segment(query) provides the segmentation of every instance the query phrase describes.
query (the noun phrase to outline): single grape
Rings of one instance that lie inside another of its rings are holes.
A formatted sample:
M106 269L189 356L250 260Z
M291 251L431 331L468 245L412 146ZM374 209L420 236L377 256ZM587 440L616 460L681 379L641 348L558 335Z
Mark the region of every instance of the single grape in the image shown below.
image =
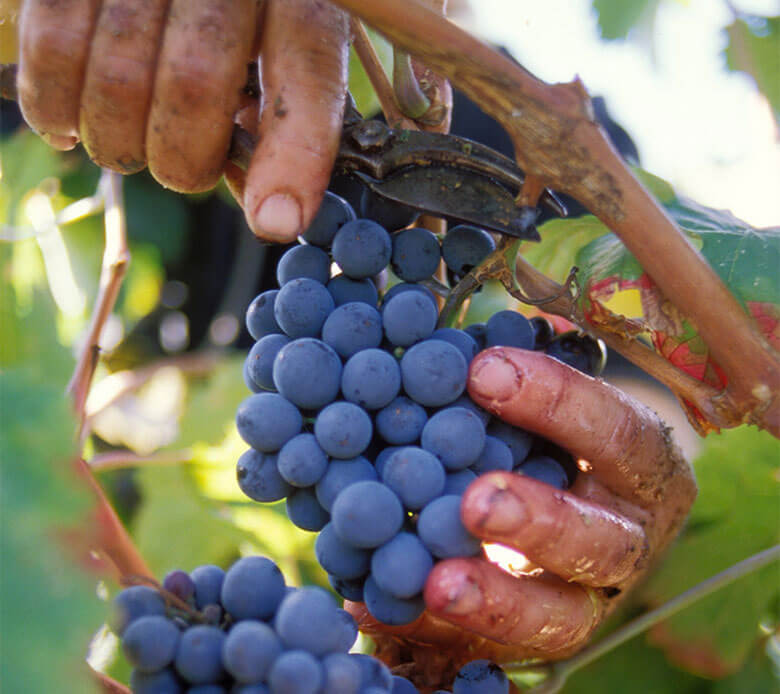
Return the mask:
M529 319L534 333L534 349L536 350L543 349L553 338L555 334L554 328L550 322L545 318L541 316L536 316Z
M276 452L288 441L302 430L302 417L295 405L280 395L273 393L262 393L249 396L239 405L236 416L236 423L239 434L254 449L264 452Z
M358 635L358 629L357 624L351 614L342 608L338 608L336 617L331 625L331 629L335 631L338 637L334 639L333 647L336 652L348 653L354 645Z
M328 465L328 458L317 442L313 434L303 433L294 437L283 446L277 457L277 465L279 473L288 483L296 487L308 487L317 483L326 472Z
M419 694L419 691L412 682L405 678L400 676L393 676L393 686L390 694Z
M479 347L476 341L470 334L465 331L452 328L440 328L432 333L431 338L442 340L449 343L458 348L466 360L468 365L479 351Z
M453 694L508 694L510 685L507 676L499 666L487 660L475 660L464 666L458 673L453 684Z
M392 674L388 667L378 659L368 655L362 654L353 654L351 657L357 661L361 669L362 675L362 687L374 686L386 690L392 689Z
M485 349L486 345L486 335L487 327L485 323L476 323L468 326L463 330L467 333L474 339L478 346L479 351Z
M291 248L284 253L277 264L276 275L279 286L283 287L286 283L293 279L306 277L317 281L324 285L330 280L330 258L326 252L312 245L299 245Z
M364 576L370 571L371 557L371 552L353 547L340 539L336 533L332 523L328 523L320 532L315 543L315 555L319 563L327 573L342 579L356 579Z
M328 573L328 579L330 584L334 591L344 599L359 602L363 602L363 588L365 580L363 577L356 579L342 579Z
M283 332L276 320L274 312L275 300L280 290L268 290L257 296L250 304L247 310L246 317L246 324L248 331L254 340L259 340L269 334L277 334Z
M175 595L185 602L189 602L194 598L195 590L195 584L187 573L181 570L174 570L165 575L162 585L164 589Z
M378 474L374 467L366 458L359 456L353 459L339 460L331 460L325 473L316 485L315 490L317 498L321 505L330 512L334 501L341 491L355 482L378 479Z
M248 376L258 389L270 391L275 391L276 387L273 381L273 367L275 358L281 349L290 342L289 338L282 334L269 334L257 341L250 351L246 361Z
M254 620L240 621L232 627L224 642L222 650L222 659L225 669L234 677L237 682L249 684L266 680L272 665L283 650L282 643L274 630L265 623Z
M401 362L402 384L407 394L419 404L429 407L436 407L448 404L458 398L465 389L468 367L465 360L459 350L447 342L431 339L414 345L404 353Z
M393 286L384 294L382 306L382 311L390 300L399 294L409 291L414 291L419 293L428 298L438 311L438 306L436 297L430 289L419 284L402 282Z
M382 317L386 337L393 345L406 347L430 337L435 328L438 315L437 307L419 292L407 292L400 293L384 303Z
M263 390L254 380L250 374L249 367L250 366L249 355L244 362L243 369L243 379L246 386L250 391L254 393L258 393Z
M211 684L199 685L192 687L187 690L186 694L228 694L227 690L222 686ZM235 690L231 688L231 694L235 694ZM267 690L262 694L267 694Z
M488 255L495 250L495 243L490 234L483 230L472 226L463 224L452 227L444 237L441 246L442 255L447 267L457 275L462 276L478 265Z
M399 396L378 412L375 421L378 434L387 442L395 445L412 443L418 440L428 417L424 408L405 396Z
M295 489L287 498L286 505L287 515L293 524L302 529L315 532L320 530L327 524L330 519L328 511L322 507L318 501L313 487Z
M261 683L257 683L253 684L236 685L231 689L229 694L270 694L270 691L266 685Z
M421 440L422 448L434 454L449 471L464 469L477 461L484 447L486 434L484 426L477 415L467 408L451 407L439 411L429 419L422 431Z
M602 341L593 338L575 331L571 331L558 336L545 347L545 353L582 372L595 377L601 374L606 363L606 349Z
M237 482L244 494L256 501L267 503L280 500L292 493L293 489L279 474L276 455L266 454L250 449L241 456L237 464Z
M150 616L164 616L166 612L165 602L162 596L153 588L146 586L132 586L118 593L113 600L107 622L109 627L114 634L121 636L130 624L141 617Z
M408 532L400 532L389 541L375 550L371 559L371 577L383 591L397 598L411 598L421 593L428 575L433 567L433 557L416 535Z
M423 613L425 606L423 599L419 596L408 599L397 598L382 590L370 575L366 580L364 588L364 598L366 607L372 616L385 624L396 626L408 624L414 621Z
M451 404L451 407L463 407L475 413L486 428L491 419L491 414L486 410L477 405L466 393L465 393Z
M328 185L328 191L333 193L344 199L355 211L359 210L363 194L366 186L358 177L345 173L337 173L332 175Z
M478 475L494 470L501 470L508 471L513 468L513 457L512 452L505 442L489 434L485 438L485 445L479 457L469 468Z
M441 257L441 252L439 242L436 236L429 230L421 227L413 227L393 234L391 263L394 272L401 279L408 282L417 282L431 277L437 270Z
M553 486L561 490L565 489L569 486L567 474L561 464L552 458L545 456L534 456L528 458L514 470L517 472Z
M382 479L389 489L396 493L407 509L415 511L420 509L441 494L445 483L445 471L440 461L432 454L420 448L410 446L400 448L389 457L382 470Z
M368 410L377 410L389 404L399 394L401 383L400 368L397 361L391 354L379 349L365 349L352 355L345 364L342 374L341 389L345 399L356 404Z
M337 652L343 647L344 639L338 628L345 622L332 596L321 588L308 587L299 589L285 597L280 606L274 619L274 627L286 649L301 649L320 657L332 652ZM349 621L354 629L354 620L350 617Z
M339 266L344 274L355 279L367 278L377 274L387 266L390 260L392 249L392 243L389 235L383 227L369 219L356 219L345 224L339 229L333 240L332 249L333 259Z
M340 196L327 190L321 204L312 222L303 234L303 239L314 246L326 248L330 246L339 228L349 221L356 219L355 213L351 205Z
M280 394L292 403L302 409L320 409L334 400L338 396L342 369L341 361L335 351L326 343L318 339L309 337L297 339L283 346L279 351L273 363L273 382Z
M311 654L302 650L291 650L285 652L277 659L272 667L269 677L270 690L276 694L317 694L324 680L324 670L320 662Z
M377 221L384 227L392 231L396 231L412 224L418 217L420 213L413 208L386 198L375 193L365 187L360 200L360 213L362 217Z
M487 434L500 440L508 446L512 455L513 463L513 467L519 465L527 456L534 441L533 435L526 431L508 424L496 419L491 422L487 428Z
M195 604L198 609L202 609L206 606L219 603L221 589L225 573L220 567L213 565L202 565L194 569L190 572L190 576L195 586Z
M507 346L530 350L534 348L534 331L528 319L515 311L506 310L495 313L488 321L486 331L486 347Z
M358 694L361 685L362 673L361 667L354 657L343 653L334 653L325 656L322 661L325 675L321 694Z
M192 684L207 684L219 682L224 675L221 656L225 635L219 628L212 626L198 625L189 628L181 636L175 658L175 667L180 676Z
M316 419L314 429L317 440L321 447L332 457L342 459L349 459L360 455L370 443L373 431L371 419L363 409L353 403L343 402L336 402L329 405L319 413Z
M130 688L134 694L181 694L184 690L175 672L170 667L165 669L150 673L144 673L137 670L133 670L130 677Z
M383 544L393 537L400 529L404 519L403 509L397 497L389 488L378 482L372 481L361 481L353 484L341 491L333 504L332 515L334 528L339 538L350 545L360 548L372 548Z
M140 672L154 672L163 669L173 662L180 639L180 631L172 621L162 616L145 616L136 620L128 626L122 637L122 650L129 663Z
M382 340L382 319L378 311L373 307L365 303L353 302L339 306L328 317L323 326L322 333L322 340L329 345L343 358L348 358L362 350L379 346Z
M478 476L470 469L464 469L455 472L451 472L447 474L442 495L455 495L462 496L467 488Z
M334 309L333 299L323 284L309 278L298 278L287 282L279 291L274 306L274 315L278 324L287 335L292 338L307 337L317 337L327 317Z
M368 278L358 280L352 279L342 274L339 274L331 279L326 286L334 300L336 307L352 302L360 302L368 304L373 307L376 307L378 303L378 294L377 289L373 281Z
M240 559L231 566L226 573L221 590L221 604L236 620L253 619L265 620L273 616L286 591L284 578L276 564L265 557L252 556Z
M421 511L418 519L417 530L419 536L423 543L434 556L443 559L449 558L474 556L480 553L480 541L469 533L463 525L460 516L460 496L450 495L440 497L432 501Z

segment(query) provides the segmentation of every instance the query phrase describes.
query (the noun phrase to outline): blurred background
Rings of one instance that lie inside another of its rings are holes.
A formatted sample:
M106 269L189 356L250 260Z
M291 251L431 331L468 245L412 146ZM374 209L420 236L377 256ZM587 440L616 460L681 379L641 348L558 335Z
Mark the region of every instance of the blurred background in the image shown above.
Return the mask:
M91 433L83 450L156 576L206 563L227 565L241 554L263 553L278 561L289 582L328 584L313 556L314 536L289 524L282 504L262 506L246 499L235 484L235 462L245 447L232 424L236 407L247 394L241 367L251 343L242 316L254 295L275 285L274 264L283 249L257 243L225 187L196 197L172 194L142 172L123 180L131 263L118 300L99 341L103 353L86 410ZM61 396L83 339L98 286L104 243L97 170L80 150L55 153L25 127L13 101L0 101L0 335L0 367L9 378L0 388L2 420L2 543L0 622L13 630L0 648L0 662L24 674L23 689L7 679L5 691L87 691L78 679L62 679L103 619L93 582L80 578L51 536L50 527L70 527L85 511L71 480L50 470L72 447L73 423ZM541 3L518 0L450 1L452 19L510 54L540 78L553 83L579 77L598 102L599 116L626 160L670 182L679 193L710 207L728 209L757 229L780 223L780 16L780 3L767 0L551 0ZM727 566L776 542L780 523L780 451L772 437L744 428L699 440L669 392L613 354L605 376L662 413L696 466L701 490L688 530L650 582L607 628L662 602ZM760 693L778 690L778 573L772 566L709 598L576 674L564 692L618 692L637 685L646 693ZM498 126L458 94L452 131L484 142L511 155L510 143ZM128 670L111 636L100 631L90 648L90 663L126 682ZM0 62L15 62L15 2L0 1ZM351 88L366 116L377 107L354 61ZM488 289L475 299L474 316L508 305L504 295ZM117 586L100 584L100 595L111 594ZM45 678L30 689L29 677Z

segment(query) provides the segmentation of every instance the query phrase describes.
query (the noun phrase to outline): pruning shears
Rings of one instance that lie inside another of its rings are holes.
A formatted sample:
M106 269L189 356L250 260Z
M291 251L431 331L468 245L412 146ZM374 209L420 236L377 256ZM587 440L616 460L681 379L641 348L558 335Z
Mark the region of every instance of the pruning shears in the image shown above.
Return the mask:
M429 132L395 129L378 120L364 120L352 102L348 103L335 167L338 173L345 173L356 177L376 195L432 215L472 224L484 229L526 240L541 240L534 224L540 212L537 208L517 206L516 199L526 177L512 160L486 146L458 136ZM230 155L231 161L246 169L254 146L254 139L248 132L235 128ZM566 216L566 207L550 189L545 189L539 201L560 216Z

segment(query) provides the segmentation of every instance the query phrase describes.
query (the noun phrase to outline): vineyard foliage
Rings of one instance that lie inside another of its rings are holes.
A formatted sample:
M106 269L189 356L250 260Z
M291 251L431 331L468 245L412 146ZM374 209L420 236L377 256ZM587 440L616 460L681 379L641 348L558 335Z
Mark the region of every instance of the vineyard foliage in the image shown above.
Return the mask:
M240 316L256 291L230 276L219 279L215 306L194 306L186 300L173 307L161 299L166 291L181 290L202 297L195 284L215 281L207 264L189 271L194 247L215 241L197 218L218 208L232 226L221 242L235 267L246 231L225 189L194 197L165 192L145 172L126 178L125 193L131 262L106 339L114 343L95 373L96 388L111 393L110 375L145 369L144 383L97 410L83 451L76 444L76 425L64 393L97 290L103 244L102 217L97 214L38 234L41 207L53 213L94 194L100 173L80 151L56 153L23 127L1 135L2 175L0 179L0 327L0 460L3 464L0 491L0 621L4 629L0 666L7 691L88 692L91 687L85 660L123 682L130 672L113 638L102 631L106 599L119 587L92 574L82 528L89 524L91 500L73 472L76 458L96 459L110 451L125 450L154 462L98 472L98 477L155 575L211 563L226 566L243 554L263 554L277 561L289 583L329 585L313 553L314 536L289 524L282 504L258 506L241 493L235 481L235 461L245 448L234 427L235 408L248 395L241 372L247 341L213 342L207 333L178 350L163 351L158 337L167 321L193 320L196 312ZM773 691L780 663L777 639L770 638L780 619L780 585L775 564L706 599L578 672L563 690L568 694L621 691L626 681L640 682L645 693L718 694ZM704 440L694 462L701 490L687 528L653 576L606 629L668 599L739 560L778 542L780 515L780 456L776 439L745 426ZM541 227L542 243L522 251L532 264L559 282L578 264L583 311L592 317L594 307L646 321L648 335L668 358L694 375L717 384L717 368L708 361L689 322L670 320L636 262L598 220L588 217L552 221ZM780 264L780 231L752 229L725 211L712 210L677 196L666 183L646 176L650 187L698 246L776 347L780 340L777 269ZM748 73L780 113L780 21L737 17L728 29L727 68ZM661 0L594 0L604 40L625 39L640 24L649 22ZM466 321L475 322L511 304L501 288L490 284L472 302ZM352 91L365 114L377 108L366 79L353 71ZM195 369L184 354L203 361Z

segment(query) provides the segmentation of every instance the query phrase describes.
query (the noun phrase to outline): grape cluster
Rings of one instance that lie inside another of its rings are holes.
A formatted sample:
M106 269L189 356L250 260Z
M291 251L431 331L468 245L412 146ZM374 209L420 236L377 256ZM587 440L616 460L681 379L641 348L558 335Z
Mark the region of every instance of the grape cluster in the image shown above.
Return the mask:
M394 676L381 661L366 655L348 653L358 635L354 618L338 607L330 594L320 588L289 588L276 564L266 557L242 557L226 571L211 565L201 566L188 573L177 569L166 576L161 590L142 584L125 589L115 597L108 622L111 629L121 638L122 650L133 669L130 688L136 694L342 694L406 692L412 694L418 690L406 679Z
M394 626L414 621L423 611L422 589L435 560L480 554L480 541L467 532L460 519L460 495L478 475L493 470L513 470L566 489L577 471L571 456L553 445L495 419L471 401L465 391L469 364L481 349L499 345L546 350L565 360L578 343L571 335L562 347L545 319L527 319L515 311L499 311L486 322L461 330L436 327L439 316L434 294L421 283L435 272L442 258L454 274L466 273L496 247L490 234L467 225L452 228L442 241L425 228L408 228L391 235L373 220L356 218L348 203L329 193L301 244L287 250L277 266L278 289L261 293L249 307L246 318L249 332L256 339L244 366L246 384L255 392L238 407L237 430L251 448L237 461L239 487L252 499L268 503L286 498L288 516L298 527L319 533L314 549L336 592L346 599L365 602L374 618ZM373 279L389 265L402 282L385 291L381 300ZM588 371L590 354L582 352L575 365ZM342 271L331 277L332 262Z

